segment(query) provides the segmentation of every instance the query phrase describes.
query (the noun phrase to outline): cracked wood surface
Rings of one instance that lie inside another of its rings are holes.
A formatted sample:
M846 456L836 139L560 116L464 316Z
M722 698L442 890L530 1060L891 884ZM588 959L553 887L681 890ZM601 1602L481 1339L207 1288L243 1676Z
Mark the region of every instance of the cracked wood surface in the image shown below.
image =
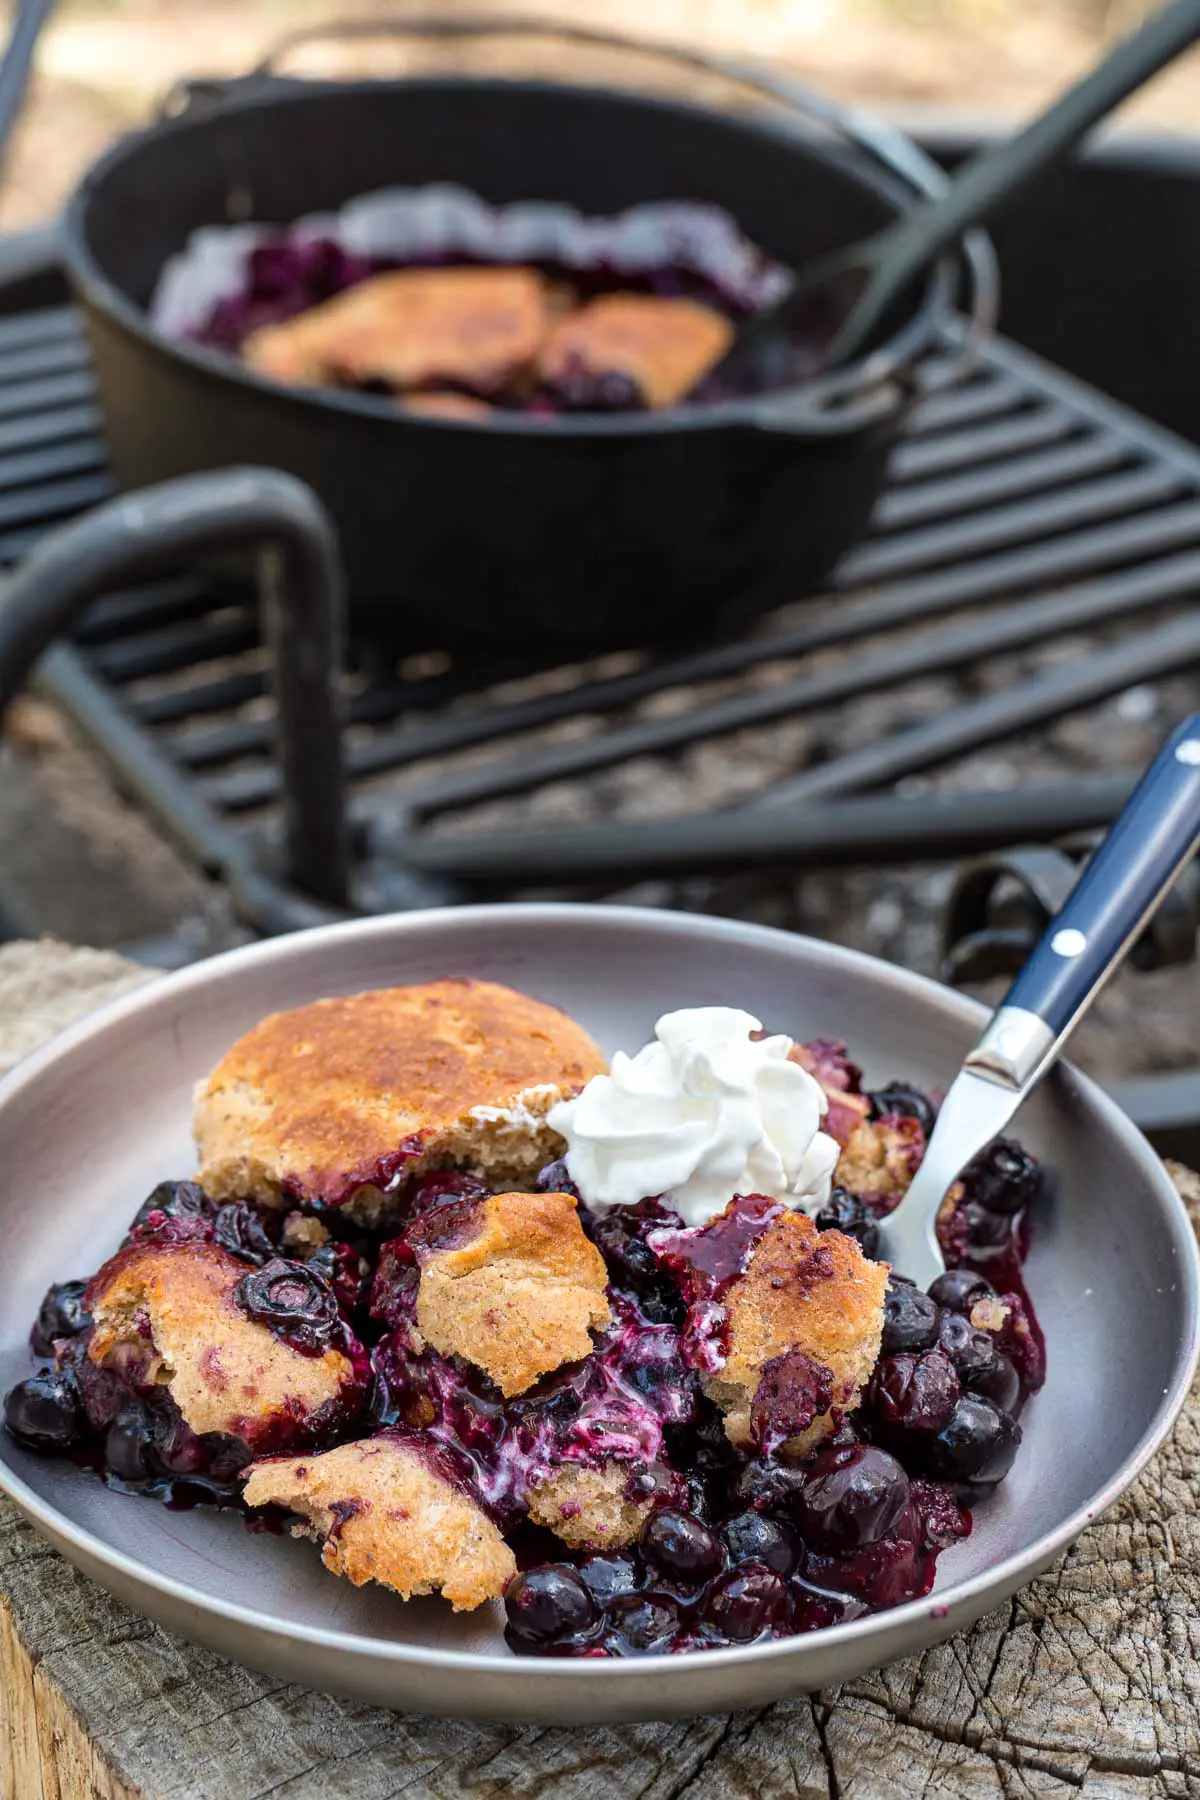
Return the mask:
M43 1544L6 1501L0 1501L0 1794L8 1800L341 1800L486 1800L506 1793L532 1800L879 1800L991 1800L1078 1796L1085 1800L1200 1800L1200 1389L1196 1390L1169 1441L1133 1490L1044 1577L967 1632L926 1653L839 1689L727 1718L604 1729L505 1728L405 1717L281 1684L186 1644L114 1600ZM0 951L0 1066L8 1043L28 1048L39 958L46 956L54 1027L64 1022L63 951ZM114 990L111 958L98 966L80 955L70 1003L80 1013ZM1200 1220L1200 1180L1179 1169L1175 1179Z

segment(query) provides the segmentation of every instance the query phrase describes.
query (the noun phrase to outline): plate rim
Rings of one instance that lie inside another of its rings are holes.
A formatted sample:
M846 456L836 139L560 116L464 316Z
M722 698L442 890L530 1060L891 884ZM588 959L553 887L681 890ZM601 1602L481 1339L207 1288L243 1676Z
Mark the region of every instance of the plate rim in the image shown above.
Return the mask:
M875 1667L902 1653L902 1642L916 1621L937 1619L942 1637L972 1622L987 1606L1035 1577L1128 1489L1159 1449L1184 1405L1200 1358L1200 1247L1182 1199L1147 1139L1097 1083L1064 1061L1048 1081L1076 1093L1143 1165L1164 1209L1178 1257L1187 1337L1178 1346L1174 1375L1134 1447L1101 1488L1050 1532L950 1588L853 1621L764 1643L708 1649L701 1654L704 1671L793 1660L799 1665L829 1650L871 1642ZM575 923L758 944L769 950L801 945L821 958L923 998L966 1024L983 1024L989 1009L929 978L858 950L767 925L658 908L564 902L510 902L372 915L239 946L135 988L65 1028L0 1077L0 1112L63 1057L136 1014L246 965L289 961L295 945L418 935L432 923L472 932L496 924ZM0 1485L32 1525L76 1561L111 1573L125 1590L146 1588L175 1608L182 1604L231 1624L359 1662L540 1682L550 1689L574 1686L580 1679L615 1687L669 1677L675 1684L695 1668L697 1655L658 1653L627 1659L559 1659L447 1649L302 1624L213 1596L116 1549L42 1499L11 1466L0 1436Z

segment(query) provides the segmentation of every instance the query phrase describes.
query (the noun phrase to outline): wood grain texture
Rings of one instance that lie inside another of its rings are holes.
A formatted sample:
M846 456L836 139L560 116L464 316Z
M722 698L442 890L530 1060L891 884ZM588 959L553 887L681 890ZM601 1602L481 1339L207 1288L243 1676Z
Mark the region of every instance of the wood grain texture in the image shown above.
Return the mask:
M930 1651L837 1690L730 1718L596 1730L509 1729L400 1716L285 1685L182 1643L109 1597L45 1546L6 1502L0 1502L0 1788L5 1800L405 1800L703 1800L1063 1800L1193 1800L1200 1795L1200 1391L1194 1391L1171 1439L1133 1490L1043 1578L971 1630ZM1200 1217L1200 1180L1173 1170L1196 1219ZM0 978L0 1060L5 1042L5 997ZM76 993L84 1010L88 982L82 963Z

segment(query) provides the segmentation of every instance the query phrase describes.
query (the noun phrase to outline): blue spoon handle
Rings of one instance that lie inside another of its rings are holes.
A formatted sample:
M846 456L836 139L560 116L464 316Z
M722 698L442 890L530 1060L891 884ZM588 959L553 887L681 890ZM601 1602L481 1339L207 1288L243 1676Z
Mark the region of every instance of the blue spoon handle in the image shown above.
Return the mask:
M1082 1014L1119 964L1200 842L1200 714L1193 714L1168 738L1013 984L976 1050L967 1059L967 1066L1021 1090L1029 1088L1053 1062Z

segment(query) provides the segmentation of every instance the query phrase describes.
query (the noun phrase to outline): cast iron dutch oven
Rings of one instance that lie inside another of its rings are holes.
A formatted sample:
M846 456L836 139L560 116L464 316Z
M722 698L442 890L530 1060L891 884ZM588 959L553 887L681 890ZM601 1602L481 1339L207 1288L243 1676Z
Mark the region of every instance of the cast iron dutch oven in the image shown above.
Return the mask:
M868 356L826 380L735 402L639 415L505 416L476 421L406 417L387 399L364 394L290 391L257 377L225 354L167 340L150 326L146 311L162 268L198 227L238 219L285 223L381 188L455 182L494 204L540 198L606 216L647 201L681 198L717 203L767 255L794 268L879 226L936 177L911 145L765 73L671 51L672 57L786 100L789 112L740 116L617 89L459 76L319 84L278 76L272 59L240 83L192 88L186 110L118 143L86 177L65 218L65 262L88 324L118 478L129 487L228 464L272 465L298 475L321 496L337 525L356 603L400 609L403 631L415 639L590 643L690 634L817 586L865 527L890 449L913 401L916 362L944 322L952 283L948 264L933 270ZM460 37L498 29L497 22L435 19L358 29ZM631 47L603 34L504 20L498 28Z

